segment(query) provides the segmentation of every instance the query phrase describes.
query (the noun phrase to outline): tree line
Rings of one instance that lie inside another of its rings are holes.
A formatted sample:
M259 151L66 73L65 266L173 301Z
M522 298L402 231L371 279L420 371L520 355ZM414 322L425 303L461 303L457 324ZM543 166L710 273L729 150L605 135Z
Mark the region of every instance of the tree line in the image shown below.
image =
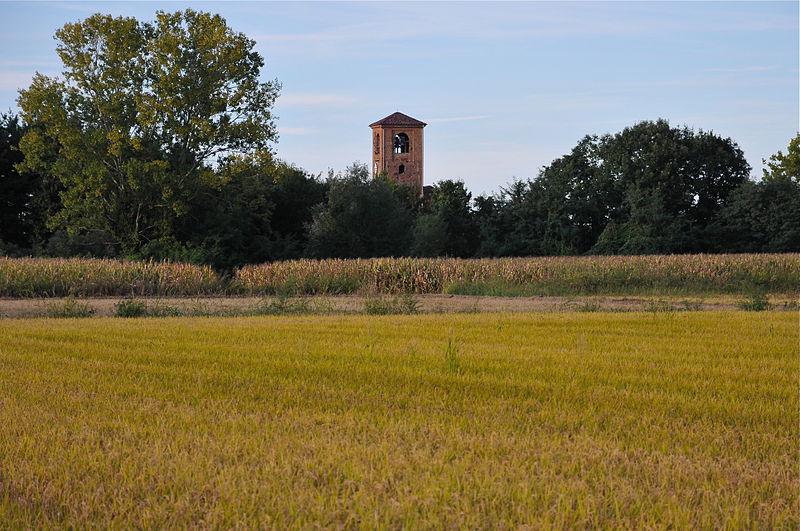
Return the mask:
M154 23L98 14L57 31L57 51L65 67L63 78L36 75L30 87L19 92L20 115L0 115L0 254L47 256L103 256L196 262L226 270L243 264L303 257L444 256L469 257L550 255L751 252L800 252L800 134L765 163L762 179L755 180L740 148L731 139L658 120L639 122L615 134L588 136L529 180L514 180L495 194L474 197L460 180L441 180L423 196L384 177L372 178L366 165L355 163L338 174L313 175L275 157L270 144L277 138L271 108L281 88L277 81L259 81L263 60L253 49L255 42L229 28L220 16L190 10L157 14Z

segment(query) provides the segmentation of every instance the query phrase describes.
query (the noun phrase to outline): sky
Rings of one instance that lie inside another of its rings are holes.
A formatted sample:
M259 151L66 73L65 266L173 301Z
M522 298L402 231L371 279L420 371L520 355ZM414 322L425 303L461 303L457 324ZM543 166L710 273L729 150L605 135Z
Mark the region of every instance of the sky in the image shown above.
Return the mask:
M742 149L758 179L764 159L785 148L799 129L799 2L572 2L165 2L15 2L0 0L0 112L17 111L17 90L27 87L34 72L57 76L62 71L53 36L57 28L99 12L152 21L157 10L172 11L190 8L221 14L233 30L248 34L265 60L262 79L277 79L283 86L274 109L280 137L274 147L277 156L314 174L341 170L355 161L371 162L371 132L368 125L398 110L425 122L425 185L444 179L461 179L474 194L496 193L515 179L534 179L542 168L571 150L586 134L614 133L643 120L667 119L673 126L685 126L732 138Z

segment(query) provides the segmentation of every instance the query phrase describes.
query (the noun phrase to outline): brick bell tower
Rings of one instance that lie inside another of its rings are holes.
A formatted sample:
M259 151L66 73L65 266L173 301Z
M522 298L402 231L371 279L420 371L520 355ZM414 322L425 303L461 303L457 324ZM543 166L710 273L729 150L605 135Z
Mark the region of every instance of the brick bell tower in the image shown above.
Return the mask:
M396 112L384 118L371 124L373 145L373 165L372 170L373 178L383 171L395 182L413 187L422 195L423 191L423 129L427 124L399 112Z

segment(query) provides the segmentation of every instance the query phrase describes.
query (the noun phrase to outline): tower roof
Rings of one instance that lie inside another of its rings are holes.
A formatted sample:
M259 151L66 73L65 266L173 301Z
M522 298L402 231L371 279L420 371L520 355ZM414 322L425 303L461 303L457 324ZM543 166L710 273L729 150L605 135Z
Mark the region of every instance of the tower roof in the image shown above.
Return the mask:
M399 112L396 112L380 120L370 124L370 127L379 126L404 126L423 127L427 125L427 124L404 114Z

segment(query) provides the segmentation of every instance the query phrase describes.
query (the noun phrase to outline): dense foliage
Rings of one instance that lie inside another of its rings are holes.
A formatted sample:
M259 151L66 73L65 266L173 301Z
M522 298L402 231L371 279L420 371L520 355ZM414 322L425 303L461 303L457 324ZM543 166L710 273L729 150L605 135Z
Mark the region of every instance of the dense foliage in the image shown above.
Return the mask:
M154 242L172 242L188 219L197 197L218 191L220 183L213 169L216 162L236 154L252 155L264 152L276 135L269 108L277 95L278 84L258 81L263 60L253 49L255 42L229 29L222 17L188 10L172 14L159 12L155 23L140 23L136 19L96 14L80 22L68 24L56 32L57 51L64 66L63 79L36 74L30 87L21 91L18 101L25 121L33 125L18 143L25 157L18 165L21 170L49 174L62 184L60 209L48 222L72 235L89 231L103 231L123 253L136 253Z
M271 109L280 84L258 81L264 61L253 49L255 42L229 28L220 16L188 10L171 14L160 11L152 24L97 14L57 31L57 50L65 67L63 79L37 75L29 88L20 91L21 116L0 115L0 252L8 255L112 257L184 261L230 270L243 264L302 258L359 258L389 256L499 257L604 254L800 252L800 134L767 162L762 179L752 180L745 156L733 140L708 132L672 126L664 120L640 122L615 134L585 137L567 154L551 162L534 179L514 181L494 195L473 197L461 181L440 180L421 198L417 192L381 177L373 180L366 165L357 163L325 180L275 158L269 148L276 137Z

